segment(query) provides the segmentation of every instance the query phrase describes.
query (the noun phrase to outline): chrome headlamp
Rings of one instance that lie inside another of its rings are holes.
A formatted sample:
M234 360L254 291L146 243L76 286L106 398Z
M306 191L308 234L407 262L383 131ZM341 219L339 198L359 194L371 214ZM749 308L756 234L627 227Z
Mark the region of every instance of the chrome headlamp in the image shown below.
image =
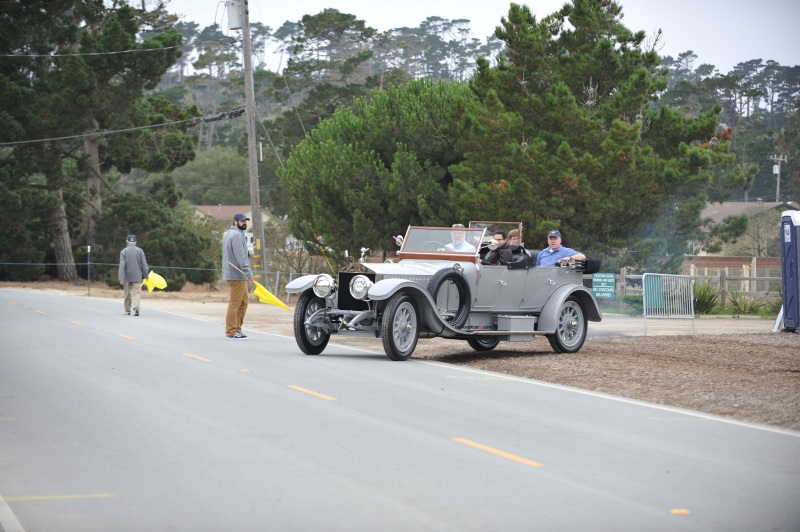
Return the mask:
M315 279L312 286L312 290L317 297L326 298L336 290L336 284L334 278L327 274L320 274Z
M351 280L349 286L350 293L353 298L359 300L367 299L369 288L374 284L369 278L364 275L356 275Z

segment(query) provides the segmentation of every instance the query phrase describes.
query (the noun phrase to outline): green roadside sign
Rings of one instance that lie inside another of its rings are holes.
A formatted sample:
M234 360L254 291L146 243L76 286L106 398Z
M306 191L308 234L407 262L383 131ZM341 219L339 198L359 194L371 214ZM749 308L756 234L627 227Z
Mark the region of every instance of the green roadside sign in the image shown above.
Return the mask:
M598 299L602 298L611 299L615 299L616 281L616 274L612 273L594 273L592 279L592 288L594 297Z

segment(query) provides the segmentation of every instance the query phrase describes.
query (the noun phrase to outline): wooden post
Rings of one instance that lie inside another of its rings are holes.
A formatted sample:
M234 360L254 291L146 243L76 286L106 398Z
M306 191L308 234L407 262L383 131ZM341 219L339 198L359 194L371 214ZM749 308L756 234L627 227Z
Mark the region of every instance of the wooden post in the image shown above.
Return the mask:
M719 277L720 303L723 307L727 305L727 289L728 291L727 281L728 267L721 269L720 268Z

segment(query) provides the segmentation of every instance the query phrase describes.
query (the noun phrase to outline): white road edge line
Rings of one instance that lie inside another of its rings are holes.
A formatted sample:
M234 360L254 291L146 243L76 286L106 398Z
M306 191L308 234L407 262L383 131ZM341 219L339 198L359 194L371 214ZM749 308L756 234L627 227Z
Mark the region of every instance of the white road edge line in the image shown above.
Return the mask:
M15 515L1 494L0 495L0 527L6 532L25 532L25 530L17 519Z
M415 360L421 363L470 373L497 376L510 380L541 386L558 389L635 405L647 407L659 410L691 416L712 421L716 421L800 438L800 432L796 431L730 419L701 412L642 401L563 385L483 370L479 370L445 363L422 360Z

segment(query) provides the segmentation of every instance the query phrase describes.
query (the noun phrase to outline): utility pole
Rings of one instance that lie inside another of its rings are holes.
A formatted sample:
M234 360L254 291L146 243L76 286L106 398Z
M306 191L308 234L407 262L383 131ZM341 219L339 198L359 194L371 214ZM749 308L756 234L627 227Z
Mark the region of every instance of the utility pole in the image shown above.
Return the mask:
M252 267L256 280L261 279L265 287L269 289L267 271L264 230L260 200L260 193L258 169L258 152L255 122L255 102L248 0L228 0L226 4L228 8L229 30L242 30L243 44L243 58L245 85L245 104L247 128L249 172L253 232L255 240L254 247L253 263Z
M787 156L771 155L770 159L777 164L773 164L773 174L776 175L776 203L780 203L780 182L781 164L787 162Z

